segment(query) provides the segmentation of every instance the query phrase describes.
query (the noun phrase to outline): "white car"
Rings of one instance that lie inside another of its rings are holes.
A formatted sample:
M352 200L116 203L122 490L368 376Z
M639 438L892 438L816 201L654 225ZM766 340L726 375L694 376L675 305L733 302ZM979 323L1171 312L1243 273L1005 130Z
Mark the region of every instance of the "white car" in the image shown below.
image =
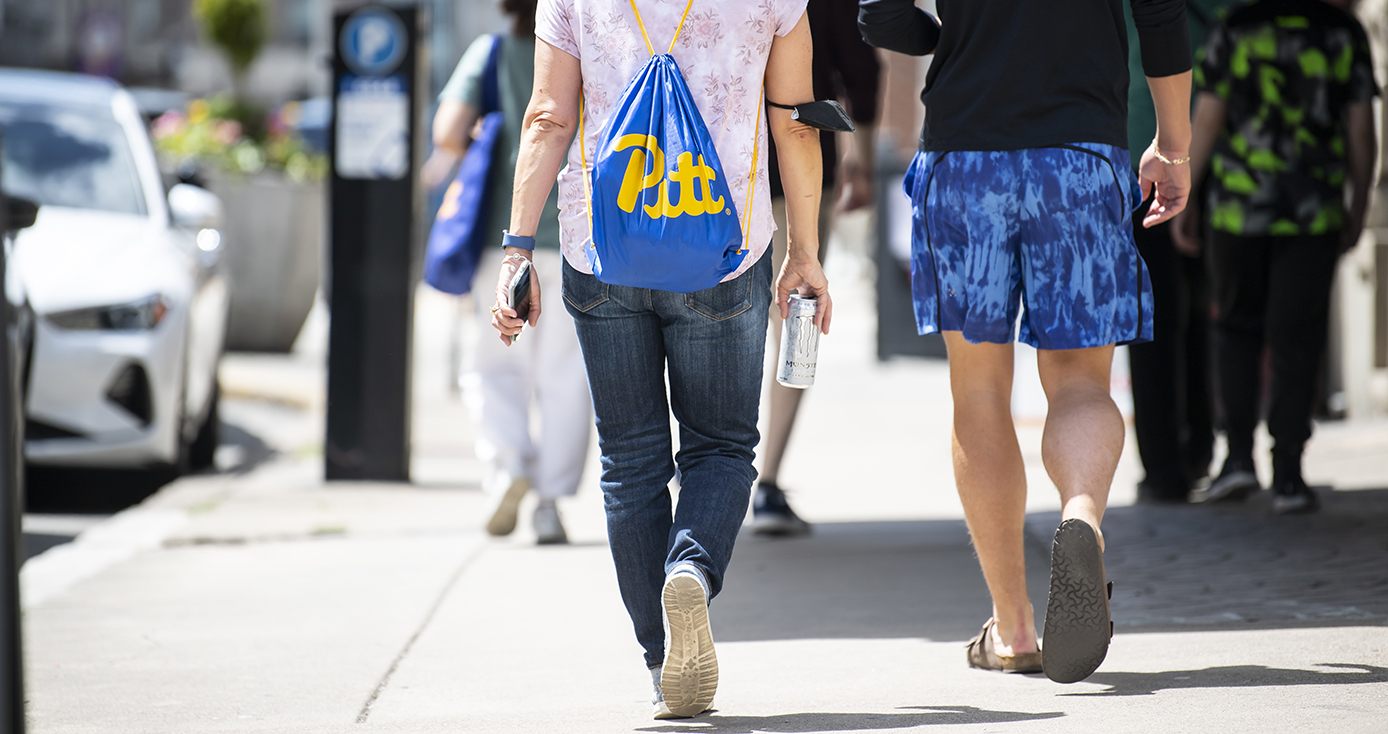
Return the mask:
M17 235L11 265L22 282L35 316L26 392L26 454L29 464L125 468L172 466L184 471L210 465L217 445L218 402L217 367L222 350L228 305L228 285L221 269L220 201L208 191L182 183L165 190L147 131L131 96L114 82L82 75L0 68L0 132L3 136L3 188L8 193L40 204L36 224Z

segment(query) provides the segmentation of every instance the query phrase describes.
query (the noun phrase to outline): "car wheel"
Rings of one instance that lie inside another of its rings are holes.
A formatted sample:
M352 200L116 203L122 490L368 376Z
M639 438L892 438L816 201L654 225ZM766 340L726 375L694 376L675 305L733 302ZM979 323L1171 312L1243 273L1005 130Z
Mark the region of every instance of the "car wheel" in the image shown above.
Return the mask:
M215 383L206 416L195 437L186 447L188 470L197 471L210 468L214 465L215 453L219 443L219 405L220 387Z

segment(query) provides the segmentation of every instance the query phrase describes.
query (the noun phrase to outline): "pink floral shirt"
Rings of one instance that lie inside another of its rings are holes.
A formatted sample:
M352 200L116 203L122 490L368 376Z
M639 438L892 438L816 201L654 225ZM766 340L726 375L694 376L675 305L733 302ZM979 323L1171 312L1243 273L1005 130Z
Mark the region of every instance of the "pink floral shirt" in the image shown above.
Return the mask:
M672 52L683 73L722 162L739 216L748 231L745 246L751 251L739 269L724 279L733 279L756 263L766 250L774 230L767 173L766 116L761 110L762 80L774 35L783 36L792 30L805 11L807 0L694 0ZM558 179L561 246L567 262L580 272L592 273L582 249L592 239L583 182L584 156L591 165L601 133L630 81L650 57L629 0L539 0L535 36L580 60L584 94L583 134L576 137ZM656 54L668 51L689 0L634 0ZM754 186L750 211L743 211L749 185ZM750 173L754 157L756 161L755 183Z

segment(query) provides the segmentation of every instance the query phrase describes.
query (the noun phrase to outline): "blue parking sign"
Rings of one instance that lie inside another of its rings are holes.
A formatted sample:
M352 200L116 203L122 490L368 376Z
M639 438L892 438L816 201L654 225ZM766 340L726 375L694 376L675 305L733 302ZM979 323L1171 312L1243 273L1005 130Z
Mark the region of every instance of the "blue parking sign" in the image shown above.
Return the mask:
M383 8L367 7L352 14L344 25L339 42L340 52L348 67L358 74L366 76L380 76L394 71L405 55L407 40L406 29L396 14Z

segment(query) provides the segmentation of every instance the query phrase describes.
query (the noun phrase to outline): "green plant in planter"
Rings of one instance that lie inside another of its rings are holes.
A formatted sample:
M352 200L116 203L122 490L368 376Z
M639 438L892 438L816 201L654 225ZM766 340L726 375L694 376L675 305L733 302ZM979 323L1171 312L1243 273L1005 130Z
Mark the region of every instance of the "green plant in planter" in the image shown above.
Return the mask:
M235 174L254 174L266 169L281 172L291 181L299 183L321 180L328 172L327 157L312 150L294 131L286 118L297 115L297 103L288 103L265 119L257 120L253 130L228 114L232 107L225 99L206 100L198 99L190 103L186 111L169 111L155 120L152 126L152 137L165 165L173 169L185 161L194 161L218 170Z
M233 72L234 95L238 103L244 103L242 83L245 72L254 61L264 43L266 32L266 14L263 0L194 0L192 11L209 40L222 49L231 64Z

